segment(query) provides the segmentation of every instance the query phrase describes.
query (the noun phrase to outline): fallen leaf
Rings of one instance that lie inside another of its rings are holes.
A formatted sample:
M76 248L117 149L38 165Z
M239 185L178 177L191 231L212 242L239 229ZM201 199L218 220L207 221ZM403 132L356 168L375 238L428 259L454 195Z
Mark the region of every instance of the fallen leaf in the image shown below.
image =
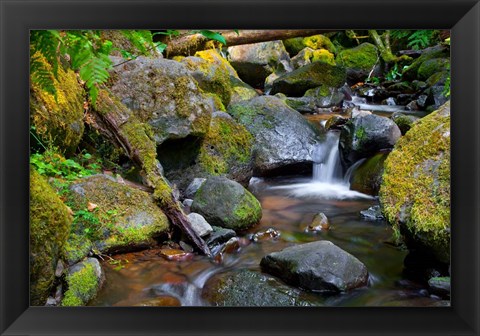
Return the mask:
M88 202L87 206L87 210L91 212L98 207L98 205L90 202Z

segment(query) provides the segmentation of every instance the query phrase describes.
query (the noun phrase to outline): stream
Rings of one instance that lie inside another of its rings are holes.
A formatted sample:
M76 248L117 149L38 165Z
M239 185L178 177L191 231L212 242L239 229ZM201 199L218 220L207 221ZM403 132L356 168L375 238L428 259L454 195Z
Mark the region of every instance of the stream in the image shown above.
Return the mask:
M169 261L161 257L158 250L154 249L113 256L121 262L121 267L110 262L103 262L107 280L103 288L89 306L207 306L211 305L205 298L209 294L204 292L209 279L232 271L244 269L260 272L259 264L262 257L271 252L278 251L289 246L320 240L328 240L356 257L365 264L369 272L369 286L330 297L315 293L306 293L311 301L320 306L428 306L438 304L439 298L429 295L426 286L407 279L404 273L404 260L408 252L392 243L392 228L383 220L370 221L362 217L359 212L378 204L378 199L349 189L349 175L352 169L343 175L339 159L338 146L338 133L328 131L325 141L317 147L313 154L313 177L295 176L268 178L251 178L249 189L261 203L264 215L258 225L239 235L239 246L223 256L223 260L219 263L197 255L186 261ZM325 213L330 222L330 230L317 232L306 232L305 228L311 223L314 215L319 212ZM272 227L280 236L263 239L253 239L254 233L263 232Z

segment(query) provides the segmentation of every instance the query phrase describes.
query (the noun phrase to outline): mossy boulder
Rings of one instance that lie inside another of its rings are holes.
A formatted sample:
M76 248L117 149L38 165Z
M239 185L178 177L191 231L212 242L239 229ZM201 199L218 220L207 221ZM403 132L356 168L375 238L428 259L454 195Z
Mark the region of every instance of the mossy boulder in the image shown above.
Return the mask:
M66 281L68 288L64 294L64 297L61 303L62 306L83 306L93 299L101 288L105 280L105 276L98 260L94 258L89 258L84 261L74 265L68 269L68 273L66 277Z
M230 104L235 104L241 101L249 100L253 98L258 96L258 93L249 85L245 83L239 79L233 78L231 76L232 88L232 93L231 97Z
M84 178L71 185L69 198L72 203L72 210L76 212L83 211L83 215L76 221L75 234L87 234L92 242L95 249L103 253L113 253L147 248L156 245L155 238L165 234L169 226L168 219L154 201L151 195L144 191L129 186L107 175L100 174ZM88 211L89 203L97 206L92 210ZM89 214L84 213L87 210Z
M332 107L341 105L345 97L345 96L341 89L335 88L330 88L325 86L321 86L316 88L307 90L303 97L289 97L285 99L287 105L301 113L315 113L319 111L319 109Z
M258 88L263 88L265 80L270 74L280 70L287 71L290 69L290 58L281 40L265 42L228 47L228 59L237 72L240 78L251 86Z
M342 128L340 135L340 140L339 145L341 161L346 169L362 158L367 158L372 156L381 150L390 149L393 147L401 135L401 131L395 123L388 118L379 116L370 113L362 112L348 120Z
M34 131L44 144L52 144L67 152L73 151L79 143L82 137L84 130L84 124L83 119L85 111L84 112L85 93L76 73L69 69L65 69L59 64L57 76L53 81L57 93L56 97L42 89L32 82L30 93L30 102L31 124L34 128ZM41 60L46 68L50 70L51 66L44 60Z
M407 246L425 251L433 255L440 261L446 263L450 263L450 104L446 103L440 109L421 119L399 140L385 162L385 169L379 195L385 218L393 227L396 233L404 236Z
M343 86L346 80L346 73L344 67L335 66L321 62L314 62L281 76L273 82L272 88L270 93L273 95L277 93L283 93L288 96L295 97L301 96L309 89L315 88L320 86L324 86L336 88Z
M255 306L269 307L276 306L282 307L289 306L315 306L320 304L313 296L298 289L287 286L272 276L244 269L245 270L223 273L217 275L208 280L201 296L213 306L234 306L238 307Z
M380 152L371 157L367 159L355 169L352 175L350 182L350 189L358 191L362 193L367 194L374 196L377 196L379 191L382 179L382 175L384 170L384 162L388 155L388 152Z
M427 80L431 76L437 73L448 72L450 68L450 63L449 59L443 58L433 58L426 61L422 63L418 69L418 79L423 80Z
M195 178L223 175L246 186L252 175L252 155L254 139L245 127L236 121L228 114L221 112L215 112L212 117L209 130L205 137L201 139L186 138L181 140L165 142L158 150L158 157L164 168L166 177L179 188L181 192L185 191L190 182Z
M301 51L307 47L314 50L317 49L325 49L331 53L336 53L336 48L329 38L327 36L318 34L320 35L313 35L315 36L303 37L291 38L283 41L286 49L292 57L296 55Z
M312 161L311 154L315 145L322 140L318 129L298 112L290 107L281 99L274 96L260 96L244 102L231 106L228 111L236 120L247 128L254 138L253 153L254 169L254 176L266 176L293 172L297 173L311 171Z
M321 49L315 50L307 47L303 49L294 57L290 60L294 69L297 69L313 62L318 62L316 61L327 63L335 66L335 58L334 54L329 51L325 49Z
M437 46L432 48L427 49L424 53L414 61L406 68L402 72L402 79L407 80L417 80L419 75L418 72L423 63L429 60L434 59L445 58L449 58L449 51L447 47L441 46ZM424 71L425 70L430 67L425 67Z
M188 136L204 136L208 130L213 106L212 100L204 95L185 64L170 60L157 58L153 59L143 57L140 57L112 69L110 87L114 97L119 100L133 112L140 122L148 124L152 131L152 135L158 145L168 139L176 139ZM118 58L112 58L115 62L121 60Z
M209 177L202 185L196 193L191 208L192 211L201 214L209 224L239 231L244 230L258 223L262 216L262 210L259 201L245 188L236 182L223 177Z
M215 94L220 98L223 105L227 106L230 102L232 94L232 85L230 77L239 77L231 65L215 50L198 51L194 56L184 58L181 62L186 65L202 90L206 92Z
M93 249L93 245L89 238L82 234L78 234L71 232L64 246L64 252L63 250L64 259L68 266L71 266L87 257Z
M363 43L358 46L353 48L342 50L337 56L336 61L339 65L343 65L347 70L347 75L348 83L352 85L367 78L370 72L375 66L378 61L378 50L373 44L367 43Z
M44 305L48 297L54 283L56 266L58 261L62 256L62 251L68 236L72 221L72 217L69 213L67 208L48 183L35 169L31 168L30 171L30 302L32 306Z

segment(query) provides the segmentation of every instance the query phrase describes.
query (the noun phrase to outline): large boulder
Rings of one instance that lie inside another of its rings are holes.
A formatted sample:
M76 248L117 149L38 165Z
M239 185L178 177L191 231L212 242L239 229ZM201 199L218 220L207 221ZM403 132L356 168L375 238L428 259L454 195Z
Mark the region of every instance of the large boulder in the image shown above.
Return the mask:
M69 213L67 208L60 199L52 188L47 182L33 167L30 171L30 282L30 304L33 306L44 305L52 289L54 283L56 266L58 261L62 256L62 249L66 242L72 221L72 217Z
M241 79L254 87L263 88L265 80L269 75L277 71L286 71L290 70L290 58L281 40L265 42L228 47L228 58L231 64L236 70Z
M343 165L347 168L354 164L358 159L367 158L384 149L391 149L395 144L401 135L401 131L395 123L388 118L379 116L369 113L361 112L349 120L343 127L340 134L340 140L339 147Z
M280 173L286 173L294 171L298 173L311 170L312 159L311 154L315 146L321 139L317 128L279 98L272 96L262 96L231 106L228 111L234 118L247 128L254 137L253 155L254 165L254 175L263 176Z
M306 306L321 305L313 303L308 294L299 290L285 285L275 278L271 276L248 270L237 271L219 274L208 280L201 296L213 306L237 306L241 307L250 306L261 306L265 307L274 306L278 306L282 307L289 306Z
M57 76L53 78L53 84L56 90L56 96L47 92L32 81L30 95L30 109L32 130L43 143L55 145L68 152L74 151L79 143L84 132L84 111L85 93L83 87L79 82L78 75L73 71L69 69L65 69L59 64L57 72ZM37 61L42 63L45 68L51 70L51 66L41 57L37 53Z
M320 35L315 35L306 37L302 37L292 38L285 40L283 42L287 51L289 52L291 56L295 56L305 48L309 48L313 50L324 49L332 53L336 53L336 49L334 45L327 36L318 34Z
M439 45L425 50L420 57L419 57L414 61L406 68L402 72L402 79L407 80L413 80L418 79L419 75L419 70L425 62L434 59L445 58L449 58L449 50L447 47ZM427 63L423 68L421 73L423 78L429 78L424 76L428 73L432 73L431 66L427 66ZM445 61L440 61L443 68L446 65ZM429 64L432 65L437 62L435 62ZM437 71L439 67L435 67Z
M336 59L337 63L347 68L347 80L350 86L366 79L378 61L378 53L377 49L373 44L367 43L363 43L358 46L350 49L345 49L338 54Z
M105 276L100 264L96 258L89 258L70 267L67 272L66 281L68 288L64 294L64 297L61 304L63 306L84 306L95 297L103 285L105 280Z
M114 253L150 247L156 245L155 238L165 234L169 226L168 219L154 201L151 195L144 191L129 186L117 181L111 176L99 174L84 178L70 186L70 198L72 205L72 210L77 213L75 224L74 233L84 235L92 241L94 248L103 253Z
M262 216L262 210L259 201L246 189L236 182L223 177L210 177L202 185L196 193L191 209L192 211L200 214L212 225L218 226L235 230L244 230L258 223Z
M346 80L346 75L345 68L322 62L314 62L288 73L283 75L274 81L272 85L271 94L282 93L288 96L295 97L302 96L307 90L321 86L336 88L339 88L343 86Z
M385 217L392 225L397 234L403 235L407 244L411 248L418 249L433 255L440 261L446 263L450 263L450 104L446 103L438 110L419 120L397 143L385 162L385 169L379 195Z
M188 137L184 139L167 141L158 148L158 157L164 168L166 177L180 189L183 193L194 178L205 178L210 176L223 175L246 186L252 175L252 150L254 139L244 126L240 124L229 115L222 112L214 112L209 129L204 138L200 139Z
M322 62L330 64L335 66L335 58L334 54L329 51L325 49L321 49L315 50L307 47L301 51L294 57L291 60L293 68L297 69L313 62Z
M341 89L337 88L330 88L326 86L321 86L316 88L307 90L303 97L295 98L297 97L288 97L286 100L287 105L291 107L301 113L313 113L318 112L319 109L332 107L341 105L345 97L345 96Z
M202 137L208 131L213 105L212 101L202 93L191 73L184 64L171 60L157 58L153 59L143 57L139 57L131 61L113 68L111 75L111 90L114 96L130 109L141 122L149 124L152 130L152 135L158 145L169 139L184 138L188 136ZM120 59L113 58L114 62L119 63Z
M292 246L285 249L279 252L273 252L262 258L261 263L262 270L273 275L277 276L289 284L306 289L318 291L346 291L366 285L368 280L368 271L364 264L356 258L338 247L329 241L317 241L315 242Z

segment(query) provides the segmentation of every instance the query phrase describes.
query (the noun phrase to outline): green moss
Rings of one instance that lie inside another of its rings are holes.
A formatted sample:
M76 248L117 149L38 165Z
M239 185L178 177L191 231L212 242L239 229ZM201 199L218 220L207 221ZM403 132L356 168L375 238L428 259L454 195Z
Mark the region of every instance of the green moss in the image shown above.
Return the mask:
M205 93L206 96L211 98L213 102L214 110L217 111L226 111L226 109L220 97L213 93L207 93L209 92Z
M369 71L373 68L377 61L378 57L377 48L373 44L367 43L362 43L362 44L354 48L344 50L338 54L337 59L337 63L342 65L347 68L351 68L361 70Z
M419 79L424 80L428 79L431 76L437 73L446 72L448 72L450 66L450 62L448 59L442 58L435 58L426 61L421 64L419 68L417 73Z
M424 53L406 68L402 72L402 78L408 80L412 80L417 79L418 75L418 71L422 64L427 61L432 59L439 58L449 58L449 52L445 49L441 48L441 49L436 48Z
M314 62L322 62L334 65L336 64L334 58L334 54L329 51L325 49L322 49L318 50L314 50L312 53L311 61Z
M316 35L312 36L303 38L302 42L304 46L304 47L308 47L315 50L318 49L325 49L331 53L335 53L336 49L332 42L331 42L329 38L323 35Z
M83 268L74 273L69 275L66 280L68 285L68 289L65 293L64 299L62 301L62 306L82 306L86 304L96 295L99 285L99 280L97 276L93 264L85 263Z
M32 82L30 94L30 102L31 122L34 127L37 134L44 143L57 146L68 152L74 150L80 141L84 131L84 123L83 125L85 93L82 87L78 81L77 75L71 70L66 70L61 66L58 67L58 78L53 79L57 94L56 99L55 96L43 90ZM44 61L46 68L51 69L50 65Z
M92 244L88 238L83 235L75 234L76 233L71 233L68 238L64 246L63 254L66 261L68 265L72 265L88 256L89 253L92 249Z
M292 57L298 54L301 50L305 48L302 37L298 37L296 38L291 38L283 41L283 43L285 47L288 52Z
M364 127L362 126L360 126L356 128L354 136L357 141L361 142L365 140L366 136L366 131Z
M44 305L53 284L55 269L68 235L72 221L72 218L67 209L57 195L44 178L32 168L30 170L30 277L31 281L30 292L31 305Z
M234 216L238 222L258 223L262 217L262 213L261 206L258 200L249 192L245 190L246 194L241 203L236 206L233 211Z
M450 199L450 114L445 112L450 109L448 103L439 110L423 118L417 123L396 143L395 148L385 162L385 168L382 185L379 193L385 217L395 230L402 232L402 230L433 250L435 254L440 260L448 261L449 257Z
M238 124L232 120L220 117L213 119L208 133L203 142L199 155L199 163L210 175L218 175L228 173L229 169L232 165L246 164L250 161L253 141L252 135L242 125Z
M384 162L388 155L388 153L377 153L372 157L368 159L364 162L354 171L351 182L351 189L375 196L378 195L379 188L381 183L381 179L383 172L383 166Z

